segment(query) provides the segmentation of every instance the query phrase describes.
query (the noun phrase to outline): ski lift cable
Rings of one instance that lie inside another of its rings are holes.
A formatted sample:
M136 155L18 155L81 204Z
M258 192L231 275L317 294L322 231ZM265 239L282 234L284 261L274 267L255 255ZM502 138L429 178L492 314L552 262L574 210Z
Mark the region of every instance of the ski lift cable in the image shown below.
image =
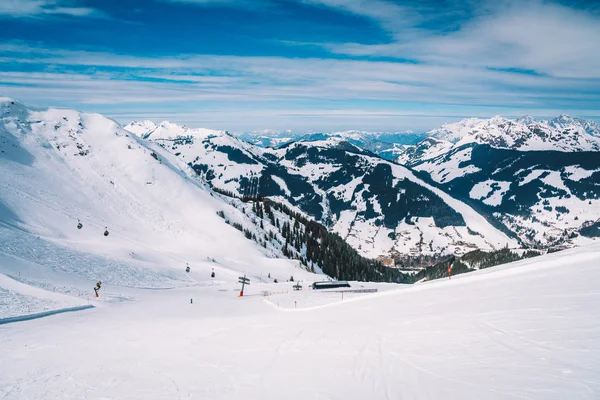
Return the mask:
M173 254L158 250L149 246L144 243L133 238L127 235L122 234L118 230L111 233L112 236L118 236L122 238L126 239L143 247L154 252L161 254L166 257L182 262L186 262L184 259ZM73 218L73 212L67 208L62 207L56 204L46 203L45 207L50 209L53 211L63 215L65 217L70 219ZM83 219L86 221L86 225L97 228L104 224L98 222L94 215L87 212L83 212L85 210L80 209L83 213L88 215L88 217ZM83 225L80 218L76 218L79 224L80 222Z
M117 236L127 240L154 252L158 253L168 258L170 258L180 262L186 262L186 260L173 254L158 250L140 241L135 239L128 235L124 234L117 230L108 233L112 236ZM88 224L96 228L101 226L103 224L98 224L97 222L93 221ZM106 224L104 232L108 231ZM76 219L83 225L78 218ZM66 213L62 214L70 215ZM103 236L108 236L107 234Z
M170 258L180 262L186 262L186 260L171 253L166 252L159 250L147 245L144 243L120 232L117 230L109 233L112 237L117 236L126 239L143 247L147 249L160 254L168 258ZM73 218L73 213L61 207L53 206L46 204L46 207L70 219ZM86 221L86 225L96 228L100 227L104 224L98 222L93 215L89 215L89 217L83 219ZM83 225L80 218L76 218L79 222Z
M183 263L187 263L186 259L177 256L171 253L159 250L146 244L143 242L131 237L131 236L125 234L120 231L114 231L109 234L112 236L117 236L139 245L147 249L160 254L168 258L170 258Z

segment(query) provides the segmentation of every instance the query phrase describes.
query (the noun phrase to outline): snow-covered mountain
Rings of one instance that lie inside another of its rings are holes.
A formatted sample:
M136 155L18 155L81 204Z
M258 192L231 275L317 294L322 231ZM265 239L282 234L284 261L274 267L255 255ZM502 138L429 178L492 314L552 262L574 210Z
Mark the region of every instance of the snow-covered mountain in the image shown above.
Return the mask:
M260 147L268 147L275 148L299 139L305 134L290 130L279 131L266 129L266 130L253 131L240 133L238 136L245 141L246 141Z
M243 236L265 235L281 222L290 231L303 231L307 226L290 226L283 212L274 209L274 218L262 218L251 204L221 197L204 184L204 179L242 193L273 195L303 208L307 204L340 211L359 225L384 227L399 215L368 217L381 211L411 211L403 227L419 234L426 247L428 238L446 233L472 240L469 229L476 230L487 240L503 237L470 208L414 176L408 169L376 158L341 139L291 144L280 150L258 148L225 133L144 140L120 128L116 123L99 115L59 109L35 109L4 98L0 103L0 342L4 360L0 365L0 397L13 399L50 398L140 398L183 397L224 399L311 398L317 393L326 398L427 398L503 399L518 394L532 399L598 397L597 371L600 330L596 309L600 298L600 243L409 287L351 281L352 289L381 291L374 294L306 290L312 281L323 278L298 267L298 261L270 257L272 249L267 236L260 247ZM244 274L252 281L240 299L238 277ZM241 233L234 224L250 229L255 218L267 229ZM104 281L99 298L89 296L96 281ZM339 203L363 207L360 212L348 214ZM21 322L65 309L76 312ZM438 227L443 222L452 224L461 217L468 226ZM248 168L257 173L239 177ZM323 250L335 244L322 241ZM342 372L324 375L321 370Z
M408 146L403 149L396 158L395 161L403 165L414 165L424 160L433 158L450 150L454 146L451 142L444 140L440 140L433 137L429 137L413 146Z
M374 257L393 251L416 254L462 253L477 248L490 249L515 244L469 207L419 179L408 169L382 159L348 142L347 137L323 135L287 144L277 149L257 147L227 133L202 137L185 136L153 138L150 134L149 139L176 154L215 188L244 196L258 197L265 196L281 201L330 227L364 255Z
M191 128L166 121L156 124L154 122L147 120L142 121L134 121L124 126L124 129L144 139L173 139L179 137L189 136L202 138L213 135L218 135L223 132L220 131L202 128Z
M253 279L244 298L236 299L236 286L217 283L181 289L137 292L134 300L118 304L102 303L98 309L0 326L0 394L6 399L242 399L249 400L280 399L292 400L321 399L472 399L503 400L521 398L532 400L599 399L598 367L600 363L600 323L597 312L600 301L600 246L596 245L557 253L445 279L407 287L352 282L353 288L380 290L378 294L350 293L326 293L314 290L291 290L292 283L265 285ZM263 291L273 292L265 298Z
M1 98L0 106L0 318L17 314L85 304L96 281L103 281L109 292L102 291L104 301L123 301L120 293L139 288L169 288L211 283L210 273L214 270L220 282L236 282L239 274L246 274L254 280L263 275L285 281L292 274L298 278L315 276L281 253L286 239L267 221L259 225L253 220L257 217L240 201L215 194L182 160L153 142L140 139L104 116L62 109L27 107L11 99ZM290 249L290 259L305 255L302 248L298 251ZM275 212L279 221L289 223L284 214ZM189 275L185 271L186 262L193 268Z
M404 151L406 147L414 145L425 138L427 134L421 133L415 133L411 131L393 133L361 131L357 130L328 132L306 133L300 133L292 130L280 131L265 130L261 131L248 132L237 135L242 139L260 147L265 147L276 148L295 141L306 141L321 140L327 137L341 138L361 148L372 152L385 159L394 160Z
M412 168L422 176L447 192L470 204L489 219L516 235L524 244L543 247L552 245L586 241L582 237L600 236L600 138L598 125L594 122L562 115L557 118L546 121L537 121L530 117L524 117L513 121L498 116L488 120L468 119L431 131L431 137L404 152L396 161Z
M329 137L342 139L362 149L367 150L385 159L394 160L408 148L424 139L426 135L422 133L415 133L410 131L395 133L390 133L372 132L351 130L351 131L324 133L317 133L303 136L297 141L308 142L318 140Z
M562 115L552 120L537 121L531 117L524 117L514 120L507 119L499 116L489 119L482 119L472 118L463 120L457 123L443 125L441 128L430 131L429 136L439 140L451 142L457 147L468 143L487 144L494 148L527 151L562 151L569 152L592 151L600 151L600 127L594 122Z

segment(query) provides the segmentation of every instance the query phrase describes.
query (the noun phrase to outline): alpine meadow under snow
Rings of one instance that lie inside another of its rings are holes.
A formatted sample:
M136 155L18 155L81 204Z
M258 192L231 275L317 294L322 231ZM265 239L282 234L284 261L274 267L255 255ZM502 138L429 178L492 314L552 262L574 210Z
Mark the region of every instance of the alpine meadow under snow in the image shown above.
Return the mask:
M248 142L224 131L188 128L172 123L135 122L123 127L105 116L64 109L31 107L4 97L0 102L0 399L164 399L183 398L216 399L599 399L600 321L596 314L600 300L600 243L595 242L599 223L600 138L594 125L564 116L552 121L490 119L447 125L417 143L404 143L396 163L376 154L359 131L295 138L273 147ZM374 257L393 254L415 257L441 257L444 266L477 250L517 252L557 250L558 246L569 249L441 280L429 276L413 285L390 283L408 281L412 273L380 265ZM312 290L311 283L332 278L351 279L349 289ZM251 279L240 298L240 275ZM98 298L91 289L102 280Z

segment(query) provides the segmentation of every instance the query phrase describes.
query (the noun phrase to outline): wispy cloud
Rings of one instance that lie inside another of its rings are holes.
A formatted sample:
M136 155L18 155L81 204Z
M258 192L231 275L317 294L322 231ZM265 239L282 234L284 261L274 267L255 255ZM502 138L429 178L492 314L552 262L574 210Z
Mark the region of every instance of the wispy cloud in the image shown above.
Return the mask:
M350 128L351 122L365 129L376 126L381 130L394 122L405 124L412 118L412 125L399 125L396 129L418 129L425 121L433 125L434 116L451 114L468 115L483 114L486 107L492 115L504 110L525 110L516 114L530 113L534 110L576 111L588 115L593 114L600 90L590 90L588 80L553 77L474 67L358 60L312 59L292 59L280 57L246 57L201 55L173 57L138 57L105 53L42 48L20 44L0 44L0 52L5 54L0 63L0 93L19 99L66 106L82 106L90 110L122 110L163 109L166 113L173 108L200 113L209 108L215 117L208 120L214 128L231 129L240 119L256 128L272 127L281 128L286 115L290 124L311 122L313 127L327 125ZM251 119L242 118L248 113L253 113ZM282 121L275 127L272 118ZM191 118L179 122L192 124ZM257 122L262 117L263 126Z
M364 17L369 18L379 23L383 28L392 33L407 29L416 25L423 18L414 7L403 6L384 0L371 0L367 1L361 0L301 0L303 3L318 6L333 8Z
M493 2L485 1L473 3L472 18L466 19L455 29L448 32L440 32L425 23L432 16L423 14L429 10L416 7L412 10L381 0L372 9L359 0L304 0L354 12L377 21L394 37L389 43L372 44L352 43L323 43L324 47L335 53L357 56L408 58L433 63L456 65L533 70L559 77L586 78L600 78L600 15L545 1L535 0L526 2L504 1ZM450 9L445 12L457 11Z
M79 7L67 0L2 0L0 3L0 18L36 18L61 15L75 17L100 18L107 18L108 16L105 12L89 7Z
M159 0L157 1L172 3L179 3L191 5L202 6L216 6L223 7L240 8L246 10L254 10L263 9L266 7L270 7L274 5L274 0L250 0L252 1L244 0Z
M187 13L188 8L174 7L168 3L187 4L190 12L205 13L204 7L217 6L223 14L231 13L230 7L270 11L282 4L295 4L290 9L331 19L338 11L342 23L356 24L362 18L374 23L364 24L367 28L378 32L376 44L368 35L354 35L354 42L342 42L336 34L319 41L319 35L311 36L310 43L298 43L296 36L287 42L259 35L258 39L293 46L308 44L316 50L302 48L303 59L290 57L295 47L285 48L287 56L259 56L278 52L245 51L230 54L258 54L253 56L194 54L144 56L107 51L88 51L49 47L31 42L0 43L0 93L31 102L80 107L126 118L144 114L158 115L160 110L182 122L191 124L203 119L216 128L233 129L232 124L254 124L245 128L285 127L282 122L311 124L314 129L327 124L350 128L418 129L424 124L433 124L439 116L483 116L504 113L508 115L531 114L545 116L566 112L582 115L598 115L600 100L600 18L597 13L540 0L517 3L513 0L444 2L425 1L416 3L369 0L157 0L154 5ZM0 16L41 18L47 16L93 17L103 13L68 0L0 0ZM233 41L250 32L242 27L226 40ZM140 54L152 54L153 48L140 49Z

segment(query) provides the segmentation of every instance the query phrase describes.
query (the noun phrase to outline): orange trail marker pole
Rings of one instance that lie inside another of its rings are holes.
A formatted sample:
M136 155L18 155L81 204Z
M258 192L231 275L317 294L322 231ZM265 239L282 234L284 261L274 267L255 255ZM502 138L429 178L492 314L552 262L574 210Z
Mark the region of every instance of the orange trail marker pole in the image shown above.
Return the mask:
M238 297L242 297L243 295L245 285L248 284L248 285L250 284L250 280L244 275L243 277L239 277L239 283L242 283L242 287L240 293Z

